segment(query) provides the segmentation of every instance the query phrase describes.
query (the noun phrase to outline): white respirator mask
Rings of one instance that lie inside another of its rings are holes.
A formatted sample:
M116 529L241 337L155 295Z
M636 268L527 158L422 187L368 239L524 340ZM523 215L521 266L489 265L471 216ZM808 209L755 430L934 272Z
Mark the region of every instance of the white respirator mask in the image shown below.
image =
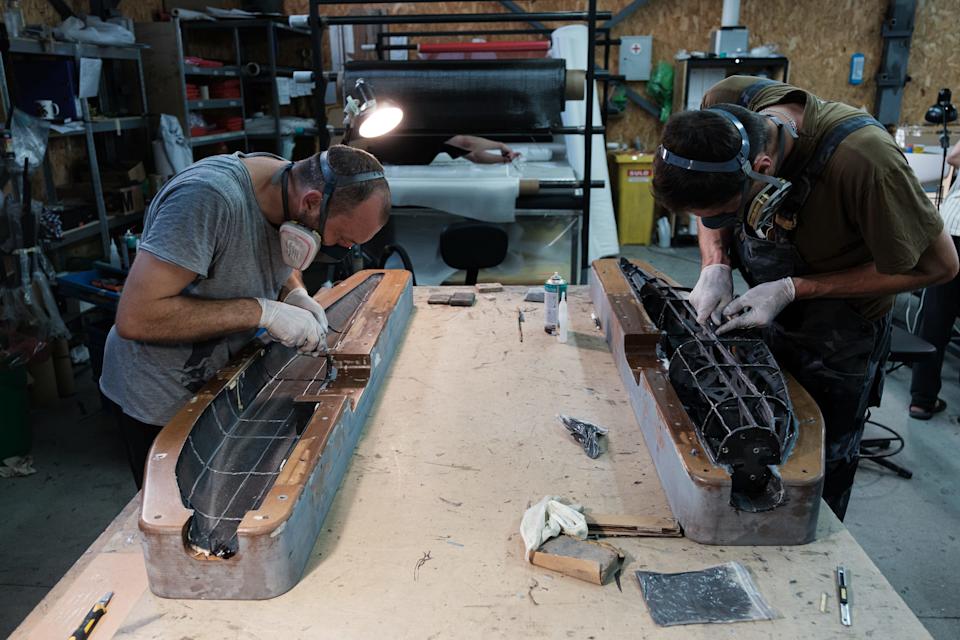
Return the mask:
M273 184L280 183L284 220L279 229L280 242L282 259L286 265L294 269L305 270L315 259L322 246L322 235L329 212L329 207L334 191L339 187L384 178L383 171L364 172L348 176L340 176L334 172L327 158L327 150L320 154L320 162L324 183L323 197L318 228L314 230L298 222L291 220L288 197L289 174L295 163L291 162L282 168L272 179Z

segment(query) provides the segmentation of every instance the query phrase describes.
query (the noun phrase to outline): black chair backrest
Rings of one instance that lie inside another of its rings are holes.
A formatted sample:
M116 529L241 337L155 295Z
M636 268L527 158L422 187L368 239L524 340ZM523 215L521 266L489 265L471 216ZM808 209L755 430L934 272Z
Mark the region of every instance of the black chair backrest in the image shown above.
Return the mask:
M476 285L479 269L490 268L498 265L505 259L508 243L508 234L501 228L491 224L472 221L453 223L445 228L440 236L440 250L443 261L452 268L466 270L467 275L466 285Z

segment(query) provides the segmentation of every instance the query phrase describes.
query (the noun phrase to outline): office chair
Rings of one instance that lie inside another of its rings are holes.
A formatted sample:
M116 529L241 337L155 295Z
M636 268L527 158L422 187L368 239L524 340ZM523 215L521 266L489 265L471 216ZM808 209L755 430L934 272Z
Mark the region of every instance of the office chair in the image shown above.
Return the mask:
M466 270L466 285L476 285L480 269L489 268L499 265L506 257L508 242L508 235L502 228L488 223L472 221L464 221L449 225L440 234L440 250L443 261L452 268Z
M868 411L866 422L892 434L886 437L862 439L860 446L860 459L868 460L895 472L899 476L905 479L912 479L912 471L888 459L904 449L905 443L902 436L895 430L883 424L870 420ZM888 373L896 370L904 365L919 362L927 358L936 357L936 347L919 337L908 332L897 326L892 326L891 344L888 362L892 365L887 369ZM898 443L898 448L892 451L887 451L894 442Z

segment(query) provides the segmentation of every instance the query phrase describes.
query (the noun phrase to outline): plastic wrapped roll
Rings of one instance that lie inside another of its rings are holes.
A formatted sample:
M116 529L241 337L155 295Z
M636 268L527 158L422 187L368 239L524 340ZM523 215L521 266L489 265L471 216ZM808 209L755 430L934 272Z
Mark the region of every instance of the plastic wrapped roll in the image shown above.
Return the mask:
M343 87L349 91L361 77L374 88L377 98L393 101L404 109L404 119L399 130L440 131L478 134L509 131L527 132L542 131L561 125L561 113L564 109L566 82L565 61L553 59L528 59L530 60L377 62L360 61L347 63L343 75Z

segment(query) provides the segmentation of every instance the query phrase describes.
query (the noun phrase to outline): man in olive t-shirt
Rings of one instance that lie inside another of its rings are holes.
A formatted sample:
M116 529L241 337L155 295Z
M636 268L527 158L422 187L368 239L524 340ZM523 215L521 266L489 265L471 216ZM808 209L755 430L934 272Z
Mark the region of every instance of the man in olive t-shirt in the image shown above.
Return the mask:
M760 328L781 366L790 371L817 401L826 425L826 474L823 499L842 520L845 513L859 457L859 447L867 406L879 403L883 365L889 350L890 314L895 294L950 280L959 271L956 250L902 154L886 131L862 111L841 103L827 101L793 86L747 76L731 76L711 88L704 97L702 110L677 113L667 122L655 161L654 190L659 201L671 211L697 215L702 269L690 299L701 323L714 322L718 334ZM752 287L741 297L734 299L731 269L735 264ZM765 196L779 196L781 204L765 207Z

